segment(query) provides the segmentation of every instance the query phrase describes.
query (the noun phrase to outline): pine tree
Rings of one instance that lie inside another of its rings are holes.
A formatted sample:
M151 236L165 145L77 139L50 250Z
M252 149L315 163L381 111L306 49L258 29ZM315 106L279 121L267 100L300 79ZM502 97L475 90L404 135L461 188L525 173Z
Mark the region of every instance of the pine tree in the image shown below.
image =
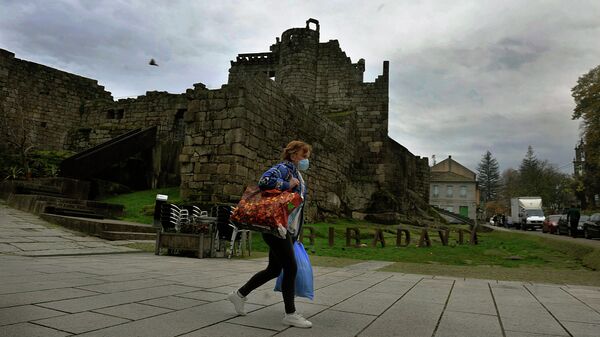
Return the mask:
M478 181L481 194L481 199L483 203L498 199L498 193L500 189L500 179L499 166L497 160L492 155L490 151L487 151L482 157L477 169L478 173Z
M520 177L520 191L528 196L539 196L542 188L542 172L545 166L535 155L532 147L530 144L525 157L522 161L519 169Z

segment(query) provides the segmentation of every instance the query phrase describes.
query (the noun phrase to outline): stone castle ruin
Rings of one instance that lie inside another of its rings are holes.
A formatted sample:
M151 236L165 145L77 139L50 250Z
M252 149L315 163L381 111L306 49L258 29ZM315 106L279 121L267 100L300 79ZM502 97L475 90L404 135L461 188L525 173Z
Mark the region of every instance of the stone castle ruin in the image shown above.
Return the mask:
M218 89L208 89L200 82L184 93L149 92L134 99L113 100L112 95L95 81L15 58L13 53L0 49L0 107L3 119L14 126L24 119L37 148L83 151L137 128L156 127L156 142L152 149L137 154L120 165L121 177L134 169L140 184L150 187L180 184L182 198L204 204L237 203L247 185L255 184L263 171L279 160L280 151L290 140L299 139L312 144L311 169L304 175L309 187L309 215L315 217L331 214L341 214L360 218L370 213L410 213L428 202L429 169L427 159L416 156L388 136L389 63L385 60L381 75L372 82L363 82L365 63L363 59L354 64L341 49L337 40L320 42L318 20L308 19L306 27L287 29L266 52L239 55L232 61L227 84ZM109 180L114 165L102 177Z

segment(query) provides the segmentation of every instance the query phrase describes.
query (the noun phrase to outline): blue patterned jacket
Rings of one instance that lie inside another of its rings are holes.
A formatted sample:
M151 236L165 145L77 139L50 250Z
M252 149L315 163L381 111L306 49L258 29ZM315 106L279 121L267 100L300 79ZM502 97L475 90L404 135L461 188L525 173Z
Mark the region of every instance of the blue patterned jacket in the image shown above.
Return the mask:
M276 189L283 191L289 190L291 178L297 178L301 183L293 189L292 192L300 193L304 190L302 197L306 201L307 191L306 184L302 184L302 179L300 179L297 167L290 161L285 160L273 166L265 172L264 172L259 181L258 185L261 190ZM294 235L293 240L296 240L304 222L304 208L303 206L300 216L300 221L296 235Z

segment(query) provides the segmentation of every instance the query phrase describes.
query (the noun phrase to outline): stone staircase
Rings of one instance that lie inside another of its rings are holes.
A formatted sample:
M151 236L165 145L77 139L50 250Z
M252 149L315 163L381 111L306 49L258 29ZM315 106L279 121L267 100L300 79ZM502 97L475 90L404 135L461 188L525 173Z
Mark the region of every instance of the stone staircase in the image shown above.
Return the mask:
M108 240L155 240L157 228L150 225L127 222L118 220L106 219L94 219L61 215L45 213L41 213L40 217L48 222L56 224L66 228L82 232Z
M99 219L108 218L116 218L123 214L123 205L100 202L91 200L77 199L56 196L33 194L10 194L7 199L7 204L12 207L20 210L36 214L51 213L60 215L84 217Z
M6 198L8 206L24 211L38 215L43 219L51 223L57 224L70 229L109 240L154 240L156 236L156 228L149 225L113 220L123 215L123 205L113 204L90 200L86 200L87 191L83 191L83 195L77 195L87 188L87 184L70 178L58 178L54 179L41 179L33 181L18 181L1 184L0 189L3 192L0 197Z

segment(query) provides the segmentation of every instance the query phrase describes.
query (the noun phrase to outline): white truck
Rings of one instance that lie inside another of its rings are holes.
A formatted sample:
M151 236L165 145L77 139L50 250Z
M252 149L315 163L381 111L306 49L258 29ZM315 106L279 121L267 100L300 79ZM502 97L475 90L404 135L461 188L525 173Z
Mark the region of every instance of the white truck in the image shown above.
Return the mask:
M541 197L517 197L511 199L511 219L515 227L522 230L542 228L545 217L542 208L542 201Z

